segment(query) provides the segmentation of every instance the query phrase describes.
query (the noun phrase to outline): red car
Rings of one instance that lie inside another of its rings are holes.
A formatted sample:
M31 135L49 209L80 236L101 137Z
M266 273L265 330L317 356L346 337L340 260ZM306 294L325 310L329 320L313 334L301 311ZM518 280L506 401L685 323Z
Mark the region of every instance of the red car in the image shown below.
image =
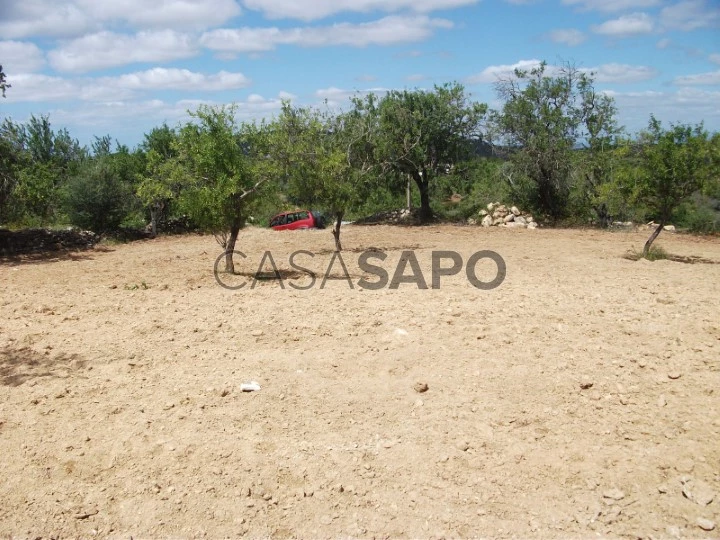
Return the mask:
M285 212L275 215L270 222L270 227L275 230L293 230L317 228L324 229L324 220L322 216L319 212L314 212L303 210L297 210L299 211Z

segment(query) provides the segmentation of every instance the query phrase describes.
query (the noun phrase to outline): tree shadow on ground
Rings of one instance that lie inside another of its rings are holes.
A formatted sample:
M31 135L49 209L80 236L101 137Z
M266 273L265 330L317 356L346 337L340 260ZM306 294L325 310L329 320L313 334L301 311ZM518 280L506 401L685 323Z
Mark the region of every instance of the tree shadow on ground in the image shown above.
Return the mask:
M73 372L84 368L88 362L76 354L50 354L42 353L28 347L18 347L6 346L0 349L0 386L17 387L30 380L45 377L67 378Z
M63 261L73 261L77 262L89 260L94 260L94 254L99 252L104 253L115 251L113 249L103 246L97 246L90 251L67 250L38 252L14 255L0 255L0 266L14 266L57 263Z
M668 260L673 262L677 262L689 264L720 264L720 260L709 259L697 256L683 256L671 254L666 254L654 260ZM630 250L623 255L623 258L633 261L637 261L643 259L642 254Z

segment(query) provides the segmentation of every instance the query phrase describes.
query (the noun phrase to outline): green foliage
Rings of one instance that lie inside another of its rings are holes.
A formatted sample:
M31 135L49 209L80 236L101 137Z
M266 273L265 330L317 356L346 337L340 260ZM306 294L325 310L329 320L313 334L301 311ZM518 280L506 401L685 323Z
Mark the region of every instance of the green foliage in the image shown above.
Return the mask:
M63 195L66 212L72 224L99 233L105 233L117 230L131 209L132 195L132 186L123 180L117 173L117 169L110 155L85 162L76 175L70 179L65 187Z
M630 193L633 201L646 207L650 213L651 217L661 223L668 223L675 209L687 198L695 192L700 190L707 178L718 174L717 164L712 163L709 155L708 134L701 124L695 126L676 124L665 130L659 121L651 117L648 129L640 135L640 166Z
M669 259L670 255L660 246L654 245L647 250L647 252L643 251L639 251L633 248L626 254L626 258L632 260L636 261L641 259L645 259L649 261L664 260Z
M366 120L354 146L360 149L359 155L370 156L368 162L377 169L377 174L395 181L389 185L401 192L405 187L403 175L412 177L419 189L421 202L420 215L421 221L428 221L432 216L430 204L430 186L453 165L469 158L476 142L481 139L480 124L487 111L488 106L470 101L462 85L456 83L433 87L434 91L391 91L379 100L373 95L354 100L355 109L351 114Z
M553 220L568 216L573 185L581 184L583 202L576 192L575 204L595 207L598 214L604 217L605 213L598 205L597 197L600 186L609 181L610 167L608 161L612 154L613 141L618 132L614 118L616 111L611 98L594 92L593 77L569 65L562 66L555 76L546 74L547 65L545 61L531 71L516 69L513 77L498 82L495 89L504 103L502 109L492 115L492 131L513 150L511 156L512 170L504 172L514 199L527 201L533 209ZM581 142L585 142L586 152L575 151Z

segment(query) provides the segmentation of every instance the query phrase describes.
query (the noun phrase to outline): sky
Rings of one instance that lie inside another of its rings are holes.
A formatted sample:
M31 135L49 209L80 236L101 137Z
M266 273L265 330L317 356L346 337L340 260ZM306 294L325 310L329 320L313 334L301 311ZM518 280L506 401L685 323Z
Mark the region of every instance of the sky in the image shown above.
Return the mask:
M720 0L122 0L0 0L0 63L11 87L0 101L0 117L24 123L32 115L48 115L54 129L66 128L84 145L105 134L131 147L142 142L144 134L165 122L172 127L189 119L187 112L202 104L237 104L241 120L254 121L276 115L284 98L296 104L348 109L353 93L373 92L380 94L390 89L429 89L447 82L461 82L473 99L499 109L494 83L517 67L528 68L544 60L551 66L569 63L594 74L596 88L615 98L619 122L631 134L646 126L651 113L663 122L704 123L709 131L720 131Z

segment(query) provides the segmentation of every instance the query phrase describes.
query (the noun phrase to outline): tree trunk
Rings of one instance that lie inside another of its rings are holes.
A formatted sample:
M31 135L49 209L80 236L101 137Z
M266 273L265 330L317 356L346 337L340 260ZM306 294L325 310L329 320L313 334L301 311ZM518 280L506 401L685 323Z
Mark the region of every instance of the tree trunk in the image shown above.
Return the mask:
M334 227L332 230L332 232L335 242L336 252L342 251L342 248L340 240L340 231L342 222L342 218L344 214L343 212L336 212L336 219Z
M233 274L235 273L233 258L233 254L240 228L239 222L233 222L230 229L230 235L227 243L225 252L226 256L225 272Z
M643 257L647 258L650 248L652 244L658 236L663 229L664 225L664 220L661 220L660 224L659 224L645 244L643 251Z
M153 239L157 236L157 220L158 212L157 208L153 206L150 210L151 216L151 233Z
M406 204L407 210L411 210L412 208L411 186L411 177L412 176L408 175L406 190Z
M421 203L419 217L421 223L427 223L431 221L432 217L432 211L430 207L429 184L426 171L422 173L414 171L412 175L418 187L420 194Z

